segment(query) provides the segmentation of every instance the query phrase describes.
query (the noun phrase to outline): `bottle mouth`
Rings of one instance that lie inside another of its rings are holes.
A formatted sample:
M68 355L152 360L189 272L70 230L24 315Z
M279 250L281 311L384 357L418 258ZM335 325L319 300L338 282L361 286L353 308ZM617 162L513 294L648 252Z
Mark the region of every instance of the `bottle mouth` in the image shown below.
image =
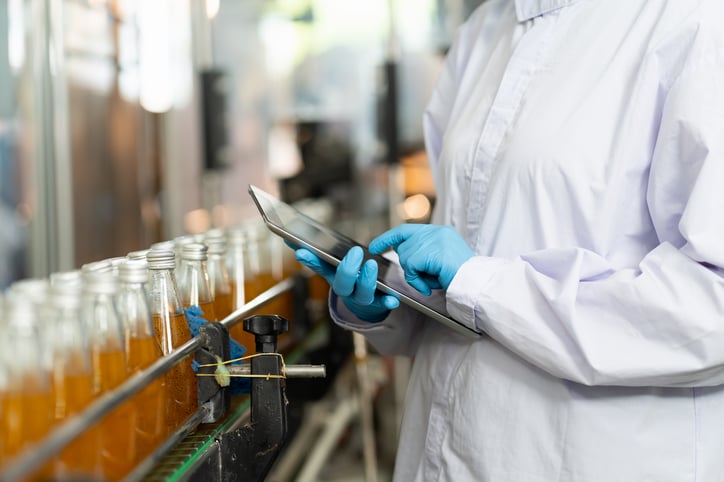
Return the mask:
M152 270L169 269L175 268L175 255L172 250L164 249L152 249L147 254L148 269Z
M131 260L129 259L119 265L118 277L121 282L134 283L145 283L148 279L148 262L145 260L137 260L139 259Z
M222 239L207 239L206 243L208 247L208 254L214 254L223 255L226 250L226 242Z
M196 261L203 261L207 260L208 256L208 248L205 244L201 243L188 243L183 245L181 257L185 260Z
M83 291L95 294L114 294L117 290L117 280L111 271L88 271L83 273L82 277L83 283Z

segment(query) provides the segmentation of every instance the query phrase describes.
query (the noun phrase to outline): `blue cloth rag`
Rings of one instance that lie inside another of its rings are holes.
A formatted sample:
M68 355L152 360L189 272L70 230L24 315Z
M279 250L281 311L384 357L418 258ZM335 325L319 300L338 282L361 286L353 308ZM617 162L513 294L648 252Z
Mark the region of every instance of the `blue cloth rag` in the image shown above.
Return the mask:
M197 306L193 306L185 310L186 316L192 337L198 335L200 327L209 321L203 318L203 311ZM231 377L230 389L232 395L246 394L250 393L251 386L251 382L249 378L239 377ZM243 357L247 349L241 344L230 337L230 355L231 359L235 359ZM198 363L194 359L192 363L194 371L198 371ZM240 364L245 363L242 361L238 361L231 364Z

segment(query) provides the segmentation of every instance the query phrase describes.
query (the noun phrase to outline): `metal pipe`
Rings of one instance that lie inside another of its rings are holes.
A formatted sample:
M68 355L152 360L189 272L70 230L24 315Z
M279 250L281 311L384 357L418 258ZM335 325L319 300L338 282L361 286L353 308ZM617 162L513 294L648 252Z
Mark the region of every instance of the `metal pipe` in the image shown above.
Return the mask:
M366 482L377 482L378 476L374 428L372 398L368 366L367 349L367 343L365 338L359 333L353 333L355 361L359 388L360 410L360 424L362 429L363 452L365 464L365 478Z
M286 378L326 378L326 367L323 365L312 365L300 364L298 365L286 365L283 369L283 373ZM248 363L244 365L227 365L227 369L231 375L243 376L247 376L251 374L251 367Z
M259 308L281 294L292 289L294 285L294 278L288 278L273 286L248 302L230 314L220 321L226 328L230 328L243 320L243 318L251 314Z
M168 438L151 454L147 457L138 465L134 469L124 480L124 482L134 482L142 480L145 475L159 462L160 462L167 453L189 434L196 429L210 410L206 403L190 417Z
M353 394L337 402L332 413L327 414L323 424L323 428L319 437L305 458L305 462L294 480L297 482L313 482L319 480L319 476L321 471L331 454L338 445L341 435L350 423L359 412L359 398Z
M6 467L0 475L0 482L10 482L19 480L31 474L78 436L122 403L134 395L186 357L194 353L203 346L202 336L197 336L182 345L168 355L159 359L147 369L132 376L118 388L99 397L89 407L79 414L73 417L53 431L37 445L28 449Z

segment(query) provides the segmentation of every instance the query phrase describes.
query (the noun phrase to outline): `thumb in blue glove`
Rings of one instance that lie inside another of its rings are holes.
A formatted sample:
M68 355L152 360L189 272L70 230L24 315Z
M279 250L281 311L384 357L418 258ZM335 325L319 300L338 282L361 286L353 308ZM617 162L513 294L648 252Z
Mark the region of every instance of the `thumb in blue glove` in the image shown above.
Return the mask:
M308 249L299 249L295 251L295 256L298 261L308 267L321 276L330 284L333 290L342 300L347 308L360 319L370 322L378 322L383 320L388 316L389 312L399 306L399 300L393 296L385 294L376 289L378 270L377 263L373 260L364 261L364 253L361 247L355 246L349 250L337 268L323 261Z
M475 255L474 253L453 227L425 224L403 224L392 229L375 238L369 245L370 252L377 254L384 252L387 248L393 248L397 253L407 282L424 295L430 295L433 289L442 289L447 290L454 277L462 264Z

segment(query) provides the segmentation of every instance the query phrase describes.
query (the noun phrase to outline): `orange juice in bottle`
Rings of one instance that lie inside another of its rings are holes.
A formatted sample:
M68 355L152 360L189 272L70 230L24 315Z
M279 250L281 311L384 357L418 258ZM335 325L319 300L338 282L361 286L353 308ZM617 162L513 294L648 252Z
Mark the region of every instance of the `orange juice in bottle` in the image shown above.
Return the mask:
M0 432L6 459L13 458L42 439L50 429L52 421L51 416L53 408L53 397L46 374L33 374L25 373L22 380L12 380L3 400L3 417Z
M197 306L201 309L203 318L208 321L213 322L218 321L215 308L217 306L213 300L211 301L201 302L186 306L185 307L193 306L193 305Z
M49 368L42 354L46 353L48 337L40 330L38 306L27 294L11 288L5 301L4 311L6 316L0 340L0 359L4 365L2 378L3 392L0 422L0 446L3 452L1 458L6 461L15 457L39 441L47 434L53 423L53 396ZM46 465L34 478L42 479L51 475L49 471L50 467Z
M137 408L133 406L132 401L128 401L115 409L100 422L101 442L101 463L105 479L113 481L122 480L133 469L136 459L135 433ZM94 381L97 385L97 396L118 388L128 377L125 353L123 349L114 347L106 350L95 350L93 358L93 365L94 373L101 375Z
M168 354L179 346L190 340L191 335L178 292L174 273L175 265L175 256L173 250L153 249L147 255L149 274L149 290L150 306L157 340L164 355ZM167 401L167 429L169 433L175 430L191 415L198 409L196 376L192 368L192 360L188 357L167 372L164 379Z
M219 322L234 311L232 308L232 301L231 284L229 284L229 292L223 293L216 293L214 296L214 309L217 316Z
M55 399L54 416L56 423L60 423L85 409L94 398L94 389L88 345L89 341L80 319L81 283L81 275L78 270L51 274L49 296L49 318L52 328L52 375ZM54 474L56 478L65 480L74 478L90 479L100 477L100 453L98 449L100 441L100 433L96 427L91 427L61 450L54 463Z
M137 463L141 461L150 455L163 441L167 433L167 423L166 390L163 376L147 386L132 399L137 410L136 438ZM160 357L160 349L157 339L153 336L144 338L133 338L128 342L129 364L132 370L139 371L149 366Z
M147 368L162 356L161 349L156 338L146 290L148 275L146 258L142 260L128 260L118 265L120 288L116 300L119 314L124 331L126 344L125 350L130 373L137 373ZM166 433L166 396L162 378L158 378L147 386L132 399L137 410L135 433L137 463L146 458L164 440Z
M168 400L167 409L167 417L169 433L175 430L190 416L198 409L196 376L192 368L190 358L176 365L166 373L165 379L166 395ZM160 314L153 314L155 328L160 335L162 348L167 355L176 347L180 346L191 338L185 315L181 311L173 314L168 313L164 316Z
M90 338L89 342L93 377L94 395L99 396L117 388L128 378L129 374L125 352L125 343L123 330L114 300L117 290L117 282L112 273L105 271L87 271L83 273L84 300L81 310L81 318ZM123 479L133 468L136 460L135 443L136 412L131 401L126 401L99 422L100 440L101 464L104 479L113 481Z
M54 471L57 477L61 479L77 478L82 479L94 478L100 475L100 460L98 448L100 440L100 433L97 427L90 427L65 447L57 458ZM68 374L62 381L63 388L59 390L60 394L56 393L56 409L58 398L63 397L65 404L65 410L60 415L56 410L56 422L60 423L66 419L83 411L93 399L93 381L90 372L79 374Z

